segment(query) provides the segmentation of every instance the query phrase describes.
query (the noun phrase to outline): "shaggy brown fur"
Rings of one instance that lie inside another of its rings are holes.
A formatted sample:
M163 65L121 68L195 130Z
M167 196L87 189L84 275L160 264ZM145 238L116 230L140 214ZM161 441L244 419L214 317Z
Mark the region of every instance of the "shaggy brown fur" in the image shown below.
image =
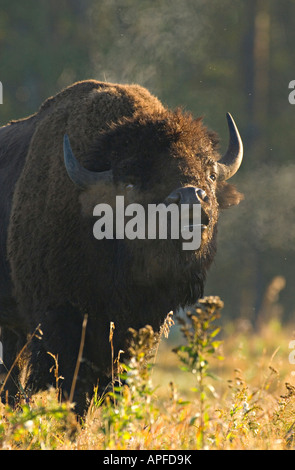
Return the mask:
M139 328L147 324L158 330L166 315L170 310L194 301L202 295L205 276L215 254L218 205L225 207L239 202L240 196L232 185L208 182L208 173L218 158L216 135L207 130L200 119L194 120L191 115L166 110L160 102L145 89L137 85L117 85L92 81L78 82L45 102L37 113L25 121L19 121L9 124L16 131L26 123L33 131L23 168L15 188L8 232L8 257L10 265L14 299L18 307L15 313L20 325L18 333L21 338L33 330L40 322L44 335L43 340L33 342L30 353L30 372L25 379L25 386L33 391L45 387L55 379L48 374L51 364L47 351L58 355L65 393L69 393L80 340L82 319L86 312L89 316L83 362L75 397L79 410L84 409L86 396L90 394L98 379L102 391L110 379L108 335L109 321L116 322L115 345L117 350L124 349L127 327ZM210 222L208 233L197 252L182 252L178 243L144 240L95 240L92 234L94 220L92 214L94 206L102 201L114 205L116 194L126 195L126 202L138 202L144 204L162 202L174 189L189 185L204 189L210 199L206 209ZM74 153L86 168L97 171L113 169L114 185L101 184L84 191L79 190L69 179L64 165L62 144L65 132L69 135ZM135 184L133 192L126 189L127 183Z

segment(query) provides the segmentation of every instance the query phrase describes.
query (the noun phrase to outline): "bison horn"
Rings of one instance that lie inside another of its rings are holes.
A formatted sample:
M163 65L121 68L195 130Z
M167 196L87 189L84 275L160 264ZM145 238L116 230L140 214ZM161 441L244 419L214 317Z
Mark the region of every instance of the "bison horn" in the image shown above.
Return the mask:
M237 127L230 113L227 113L226 115L228 123L229 132L230 136L228 149L225 154L218 162L218 174L219 172L218 180L226 180L232 177L238 170L242 162L243 156L243 144Z
M85 189L90 186L96 184L100 182L108 182L112 181L112 170L97 172L88 170L81 165L76 158L73 153L70 143L69 138L67 134L65 134L63 147L64 151L64 160L66 169L69 176L73 183L82 189Z

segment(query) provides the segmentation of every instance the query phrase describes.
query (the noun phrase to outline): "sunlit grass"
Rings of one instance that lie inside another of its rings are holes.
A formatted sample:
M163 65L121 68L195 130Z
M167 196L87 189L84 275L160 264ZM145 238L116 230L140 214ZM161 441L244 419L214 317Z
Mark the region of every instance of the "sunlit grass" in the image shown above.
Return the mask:
M153 333L149 327L133 333L133 358L128 365L121 368L121 376L129 385L115 386L110 394L103 398L95 395L84 420L77 420L69 403L60 403L58 391L54 389L34 397L30 403L22 403L13 410L4 405L0 405L0 449L11 449L184 449L293 449L295 442L295 376L295 364L290 363L290 342L295 338L291 327L283 327L276 321L272 321L255 332L240 322L226 325L218 332L215 317L220 307L212 298L207 303L196 306L196 310L182 320L183 333L177 334L173 345L163 338L154 360L148 368L144 367L147 350L153 343Z

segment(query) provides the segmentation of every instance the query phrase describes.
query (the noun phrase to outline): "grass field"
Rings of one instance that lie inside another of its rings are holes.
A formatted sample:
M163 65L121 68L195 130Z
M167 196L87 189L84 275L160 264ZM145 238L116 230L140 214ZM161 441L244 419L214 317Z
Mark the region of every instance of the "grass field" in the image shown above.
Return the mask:
M21 403L15 410L0 404L0 449L88 449L147 450L242 449L293 449L295 444L295 372L293 357L295 346L292 327L282 326L275 319L264 325L257 332L242 322L224 325L220 330L219 310L221 306L217 298L209 298L181 322L182 332L176 333L180 327L174 324L174 344L163 337L149 368L143 367L147 350L153 343L153 334L149 328L134 333L133 358L126 369L121 371L129 386L114 387L112 392L102 399L95 394L86 417L78 422L69 403L60 403L58 388L33 397L29 403Z

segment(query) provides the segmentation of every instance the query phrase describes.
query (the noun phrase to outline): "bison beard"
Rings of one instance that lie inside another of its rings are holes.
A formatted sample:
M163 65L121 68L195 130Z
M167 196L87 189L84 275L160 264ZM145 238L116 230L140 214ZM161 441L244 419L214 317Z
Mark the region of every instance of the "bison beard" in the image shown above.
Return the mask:
M114 352L125 349L128 328L138 329L148 324L158 331L168 312L192 303L202 296L206 273L215 255L218 213L220 209L239 203L241 195L225 181L237 171L242 159L242 145L232 117L228 116L230 135L229 149L221 160L217 148L217 137L203 126L202 121L180 111L171 112L146 90L138 85L115 85L91 80L74 84L43 104L38 112L28 118L11 123L0 130L0 160L5 171L0 173L2 196L0 211L2 226L0 242L8 250L0 260L3 269L0 275L0 320L5 366L10 367L32 331L40 324L43 332L42 340L33 338L7 383L6 388L11 396L17 392L15 384L19 379L27 393L34 393L56 382L51 370L53 362L48 352L58 357L59 371L63 378L62 387L64 396L69 397L79 348L84 314L88 315L83 357L75 390L74 400L78 412L82 414L97 382L101 393L111 381L111 357L108 339L110 321L115 323ZM201 204L207 224L198 251L182 251L180 240L94 240L92 209L101 202L114 206L115 196L121 194L131 203L146 204L174 200L181 204L194 195L193 203ZM74 152L69 145L63 156L63 138L67 134Z

